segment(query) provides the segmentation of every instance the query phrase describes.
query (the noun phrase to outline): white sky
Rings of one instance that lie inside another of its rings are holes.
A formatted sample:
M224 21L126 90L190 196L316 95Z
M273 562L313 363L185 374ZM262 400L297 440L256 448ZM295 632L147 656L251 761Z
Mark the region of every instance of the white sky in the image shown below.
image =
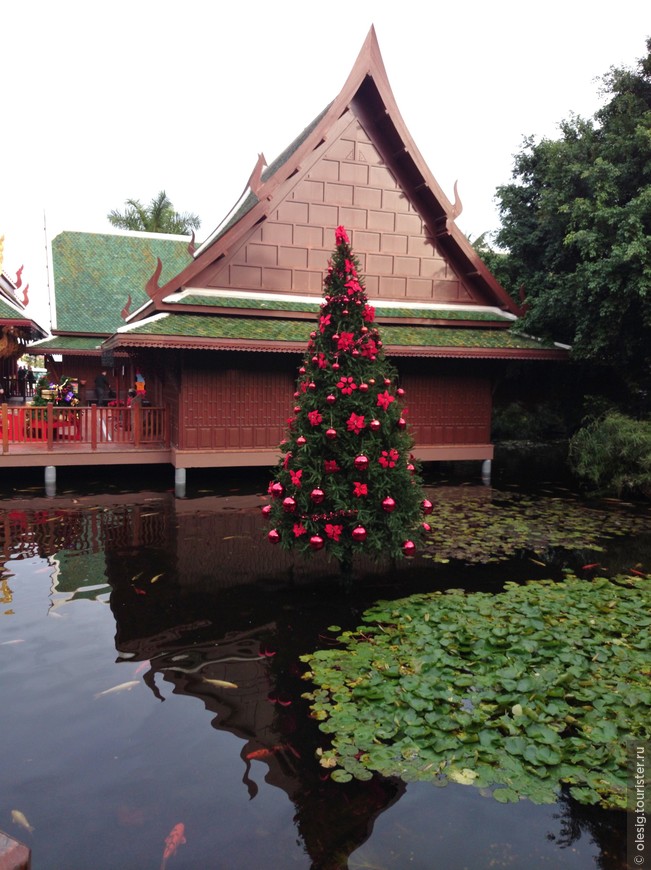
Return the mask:
M116 0L103 4L77 0L24 0L2 4L2 37L0 235L5 235L4 268L11 278L24 263L23 282L30 282L30 315L48 327L46 242L63 230L110 230L106 214L132 197L147 203L163 188L179 211L196 212L202 219L198 242L209 235L238 198L261 150L270 163L339 92L373 23L390 82L403 118L428 166L451 200L456 178L464 210L456 223L473 238L500 225L494 199L497 185L507 183L524 135L557 137L559 122L574 113L590 118L599 105L597 79L612 66L632 66L646 53L645 40L651 33L651 4L646 0L551 0L535 3L518 0L399 0L354 0L332 3L297 0L171 3L166 0Z

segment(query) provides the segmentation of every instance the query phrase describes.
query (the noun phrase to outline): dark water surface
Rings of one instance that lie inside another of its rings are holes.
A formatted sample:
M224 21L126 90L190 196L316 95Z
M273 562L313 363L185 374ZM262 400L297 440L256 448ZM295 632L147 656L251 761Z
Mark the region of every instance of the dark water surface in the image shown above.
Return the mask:
M502 805L467 786L451 784L444 788L377 777L368 782L333 783L317 763L314 752L326 740L308 714L300 655L329 644L328 626L356 627L364 610L378 599L449 587L499 589L506 579L523 578L524 562L498 566L435 565L416 560L393 573L362 568L352 593L343 593L325 560L291 569L290 559L264 542L259 508L268 481L264 471L235 475L203 473L188 486L188 499L176 499L167 489L169 469L160 476L160 489L137 490L142 481L89 474L60 480L57 497L44 499L39 477L5 475L0 484L0 736L0 828L31 846L33 870L144 870L161 867L166 835L181 822L186 840L167 861L167 870L285 870L290 868L392 870L482 870L486 868L625 868L625 814L583 807L565 796L554 806ZM28 832L11 813L21 812L34 831Z

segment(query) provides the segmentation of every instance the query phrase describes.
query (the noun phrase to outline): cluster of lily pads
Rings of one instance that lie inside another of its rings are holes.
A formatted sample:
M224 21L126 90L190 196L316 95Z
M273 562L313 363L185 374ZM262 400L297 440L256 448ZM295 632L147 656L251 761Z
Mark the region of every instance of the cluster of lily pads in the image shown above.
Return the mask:
M651 576L580 579L567 572L562 582L538 581L522 585L507 583L502 594L470 593L457 590L416 595L397 601L378 603L364 614L362 627L338 634L339 646L302 656L310 669L304 676L316 687L306 693L314 717L330 739L318 752L321 766L330 769L333 780L371 779L373 772L445 786L449 781L472 785L501 802L514 802L523 797L540 804L556 801L563 783L578 802L614 808L625 807L628 741L651 738L651 630Z
M525 552L541 555L555 548L600 552L604 550L603 541L621 535L651 532L651 517L647 514L591 508L567 498L538 496L518 493L501 492L496 497L486 487L471 491L452 487L437 489L433 497L434 511L431 529L427 536L423 556L444 564L454 559L474 563L499 562Z

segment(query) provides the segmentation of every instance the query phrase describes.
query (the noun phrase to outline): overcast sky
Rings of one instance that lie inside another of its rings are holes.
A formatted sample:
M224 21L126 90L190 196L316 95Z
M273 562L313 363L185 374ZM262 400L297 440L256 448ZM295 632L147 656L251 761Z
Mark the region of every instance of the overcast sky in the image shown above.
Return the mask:
M373 23L390 82L404 120L428 166L451 200L456 179L464 209L456 224L473 238L500 225L494 201L496 187L509 181L514 159L525 135L556 137L559 122L574 113L590 118L599 105L599 78L612 66L632 66L646 53L645 40L651 33L650 0L549 0L545 3L419 0L355 0L333 3L300 0L172 3L165 0L115 0L104 4L66 0L48 3L23 0L2 5L2 40L0 235L5 235L4 268L11 278L24 263L23 280L30 283L30 314L48 327L46 242L63 230L110 230L106 215L132 197L147 203L163 188L179 211L196 212L202 220L198 242L209 235L238 198L261 151L270 163L339 92Z

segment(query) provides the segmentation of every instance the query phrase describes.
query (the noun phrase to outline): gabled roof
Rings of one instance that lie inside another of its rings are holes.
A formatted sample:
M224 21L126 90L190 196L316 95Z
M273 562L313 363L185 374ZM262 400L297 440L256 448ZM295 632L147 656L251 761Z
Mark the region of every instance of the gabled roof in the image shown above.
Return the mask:
M491 306L518 315L518 306L495 279L454 222L462 207L446 197L422 158L403 121L390 87L373 27L340 94L264 172L259 160L239 205L197 251L193 262L169 282L164 282L134 319L146 318L157 311L181 310L188 302L174 296L187 288L222 291L279 292L320 295L328 257L334 245L334 227L345 225L365 278L366 290L373 303L381 299Z
M17 329L17 333L26 340L45 337L48 333L28 316L25 307L16 295L17 284L3 271L0 275L0 326Z
M66 333L85 335L110 335L124 322L122 313L126 306L133 311L150 299L146 288L160 261L162 280L168 280L181 271L191 260L188 237L153 233L121 232L89 233L64 231L52 240L52 255L55 301L55 322L52 329L55 334Z

